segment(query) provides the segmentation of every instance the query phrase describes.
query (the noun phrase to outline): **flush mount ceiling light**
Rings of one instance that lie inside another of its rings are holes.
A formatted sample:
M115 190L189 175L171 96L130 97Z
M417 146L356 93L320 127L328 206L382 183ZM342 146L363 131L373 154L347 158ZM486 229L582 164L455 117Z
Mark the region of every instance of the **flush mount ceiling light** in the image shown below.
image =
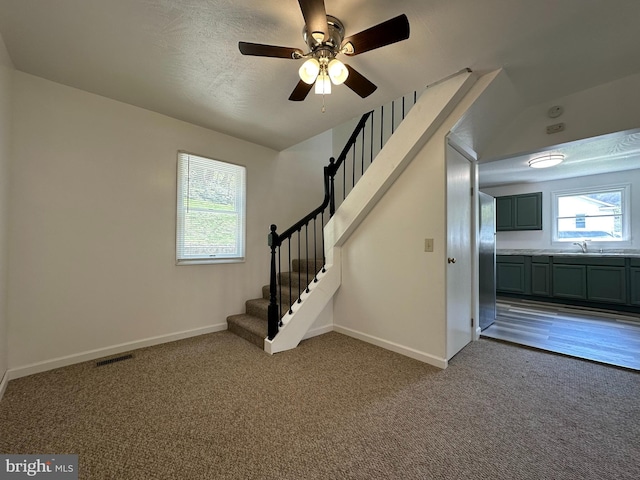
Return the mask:
M529 167L534 168L547 168L555 166L563 162L565 156L561 154L547 154L530 160L528 163Z

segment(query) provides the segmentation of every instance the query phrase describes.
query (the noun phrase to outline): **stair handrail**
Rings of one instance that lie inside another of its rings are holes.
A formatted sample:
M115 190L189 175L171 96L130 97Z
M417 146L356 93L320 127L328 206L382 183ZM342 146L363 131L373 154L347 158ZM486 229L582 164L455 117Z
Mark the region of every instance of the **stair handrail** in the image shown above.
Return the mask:
M302 227L326 209L330 202L331 197L330 188L330 178L331 174L335 175L335 169L332 168L336 160L332 157L331 157L329 166L324 166L324 185L325 195L322 204L290 227L281 234L277 235L279 240L290 238L294 233L300 231ZM273 224L272 227L277 227Z
M377 109L363 114L337 159L331 156L329 165L323 167L324 179L324 197L321 205L316 208L279 235L276 224L272 224L268 236L268 244L271 250L268 319L268 339L273 341L283 323L280 311L282 303L282 287L279 302L277 286L280 268L282 246L285 241L289 240L289 262L291 262L291 239L297 232L298 236L298 259L300 254L302 230L305 229L305 240L307 244L306 283L305 291L309 293L308 232L309 223L313 222L314 226L313 239L317 241L316 223L319 215L321 217L320 226L320 235L322 243L322 272L326 272L325 266L324 237L324 213L329 206L329 218L335 214L336 208L335 181L336 174L344 164L343 177L346 171L345 161L349 152L353 151L352 180L351 189L356 184L355 154L358 138L362 133L361 166L358 178L364 174L365 168L365 128L370 118L369 165L374 159L374 113ZM390 131L384 132L384 106L380 107L380 123L378 127L380 136L379 151L376 143L375 149L379 152L388 138L386 134L393 134L396 127L396 101L399 109L401 104L401 122L406 116L405 97L400 98L391 103ZM297 303L302 303L302 268L299 263L298 270L298 296ZM343 178L343 201L347 194L346 180ZM412 104L409 108L417 102L417 92L412 92ZM317 269L313 271L313 281L318 282ZM317 246L314 242L314 259L317 260ZM291 280L289 286L289 300L292 298ZM293 314L292 303L288 313Z
M329 165L323 167L324 197L321 205L313 210L286 230L280 234L277 233L277 227L274 223L270 227L270 232L268 236L268 244L271 250L269 295L268 318L268 339L273 340L282 325L280 310L280 303L277 298L277 291L278 269L276 265L276 258L279 258L279 250L285 240L292 238L295 233L300 233L310 222L315 220L319 215L323 216L328 206L331 217L335 212L335 201L334 178L340 166L344 161L349 151L357 140L358 135L362 132L369 117L374 111L370 111L364 114L361 118L337 160L331 156ZM324 235L321 231L322 244L322 261L324 270ZM314 281L317 281L317 272L314 271ZM298 302L300 302L301 293L299 288ZM324 226L324 218L322 218L321 230Z

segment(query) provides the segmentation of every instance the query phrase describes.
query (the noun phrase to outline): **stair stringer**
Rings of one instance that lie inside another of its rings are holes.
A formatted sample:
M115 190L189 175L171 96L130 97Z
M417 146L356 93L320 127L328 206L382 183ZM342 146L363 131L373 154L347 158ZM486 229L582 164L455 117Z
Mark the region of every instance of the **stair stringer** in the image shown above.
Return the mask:
M427 142L432 137L477 80L476 74L464 72L425 91L393 134L324 228L325 242L326 272L318 276L318 282L310 284L310 291L301 296L301 303L293 304L293 314L287 313L282 319L284 324L273 340L265 339L265 351L271 354L295 348L331 300L341 284L341 247Z
M339 249L333 252L332 259L328 259L323 272L317 272L317 282L313 281L308 286L309 292L303 291L300 298L300 304L296 301L291 307L292 313L286 313L282 318L283 324L280 328L278 333L273 340L265 339L264 344L264 349L267 353L272 354L296 348L328 304L339 287L341 282L340 253Z

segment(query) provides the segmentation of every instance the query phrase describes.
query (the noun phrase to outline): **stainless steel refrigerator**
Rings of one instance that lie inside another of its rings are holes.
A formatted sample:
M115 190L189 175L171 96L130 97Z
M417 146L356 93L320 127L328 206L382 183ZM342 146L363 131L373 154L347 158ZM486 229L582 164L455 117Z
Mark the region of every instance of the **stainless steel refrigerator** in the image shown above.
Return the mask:
M494 323L496 316L496 260L495 237L496 233L495 226L495 198L480 191L479 196L480 216L479 233L479 324L482 331Z

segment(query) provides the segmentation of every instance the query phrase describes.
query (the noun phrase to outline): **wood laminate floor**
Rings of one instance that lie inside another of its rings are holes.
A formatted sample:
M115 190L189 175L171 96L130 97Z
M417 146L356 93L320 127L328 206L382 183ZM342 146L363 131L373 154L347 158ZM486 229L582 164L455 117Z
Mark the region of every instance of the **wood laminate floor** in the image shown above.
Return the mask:
M605 311L507 298L497 298L497 321L482 332L481 336L514 343L607 364L640 370L640 316L627 313Z

